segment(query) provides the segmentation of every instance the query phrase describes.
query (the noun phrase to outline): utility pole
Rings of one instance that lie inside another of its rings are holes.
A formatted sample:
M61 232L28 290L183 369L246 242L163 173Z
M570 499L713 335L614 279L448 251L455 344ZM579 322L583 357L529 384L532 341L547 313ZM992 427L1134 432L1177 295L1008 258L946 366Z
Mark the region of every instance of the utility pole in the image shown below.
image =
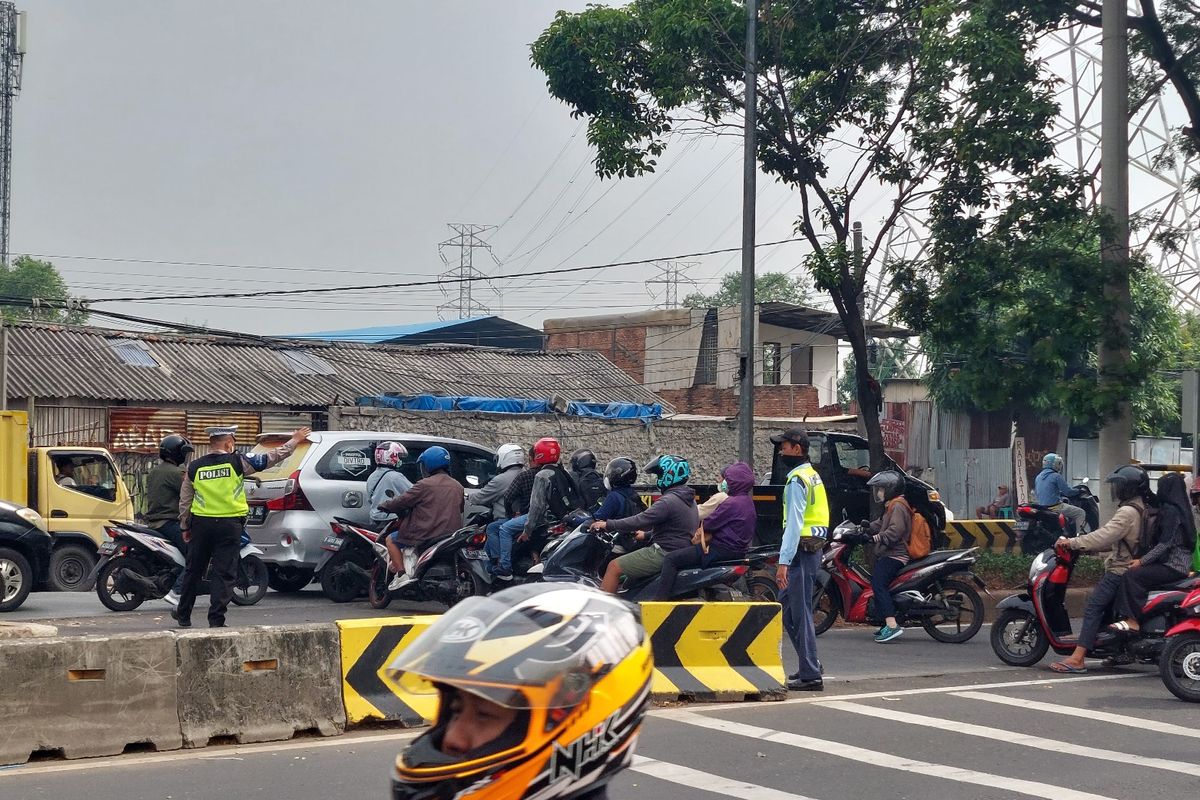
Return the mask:
M1107 268L1103 294L1111 312L1111 328L1100 344L1098 356L1100 385L1102 389L1122 378L1130 357L1129 338L1130 332L1129 233L1128 55L1127 0L1104 0L1102 8L1102 43L1101 200L1107 220L1101 244L1101 260ZM1104 424L1099 435L1100 478L1130 459L1129 444L1132 432L1130 405L1126 396L1117 405L1116 415ZM1116 511L1110 496L1101 494L1101 518L1107 518Z
M8 411L8 326L0 313L0 411Z
M861 221L855 221L852 226L852 264L856 278L861 272L863 253L863 231ZM859 436L867 438L867 430L864 411L860 400L856 426ZM864 290L859 295L857 299L858 317L865 322L866 294L864 281ZM854 384L856 388L855 397L859 397L856 380ZM876 516L873 510L872 517ZM868 369L870 364L868 360Z
M23 59L26 47L26 13L18 12L13 2L0 2L0 264L7 266L9 258L13 111L14 101L20 90Z
M680 307L679 292L680 283L694 285L694 281L686 275L687 271L698 266L700 262L682 262L667 260L654 263L659 270L657 277L647 280L647 290L653 298L657 295L650 289L651 285L659 284L664 285L663 300L654 307L671 309Z
M466 319L475 316L487 316L491 311L486 305L475 298L473 291L474 284L478 282L490 283L483 272L474 266L474 250L483 249L497 265L499 264L489 243L481 238L481 234L495 229L495 226L459 223L449 223L449 227L454 236L438 245L439 256L451 269L438 276L444 280L452 280L457 285L442 288L449 300L437 308L441 319L453 318ZM446 255L446 249L458 249L457 263L453 263Z
M757 0L746 0L746 33L744 79L745 96L744 105L744 162L743 213L740 355L739 458L753 469L754 423L755 333L755 259L757 148L756 126L757 80L756 66Z

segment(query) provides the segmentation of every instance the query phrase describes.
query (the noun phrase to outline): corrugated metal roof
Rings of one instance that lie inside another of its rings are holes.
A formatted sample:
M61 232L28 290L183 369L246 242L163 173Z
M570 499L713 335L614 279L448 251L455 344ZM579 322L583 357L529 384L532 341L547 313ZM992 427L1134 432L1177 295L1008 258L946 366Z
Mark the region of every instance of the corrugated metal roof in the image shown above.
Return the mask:
M353 404L359 396L389 393L423 393L544 398L557 394L569 400L648 403L663 402L598 353L590 351L557 351L537 352L445 345L410 347L339 342L304 342L268 343L191 335L131 333L92 327L21 323L10 326L9 397L116 399L133 403L185 403L314 406ZM335 375L296 374L280 350L299 349L322 359L336 369ZM160 367L130 366L114 352L113 341L143 341Z

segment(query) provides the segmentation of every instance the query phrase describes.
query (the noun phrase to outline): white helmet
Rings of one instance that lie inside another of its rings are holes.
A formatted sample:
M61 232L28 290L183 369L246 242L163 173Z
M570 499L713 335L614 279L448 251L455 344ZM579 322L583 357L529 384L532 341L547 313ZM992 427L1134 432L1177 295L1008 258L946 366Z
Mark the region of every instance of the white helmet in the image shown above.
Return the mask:
M404 445L393 441L386 441L379 443L376 447L374 455L376 465L385 467L398 468L408 452Z
M498 449L496 461L498 469L502 471L510 467L523 465L525 460L524 450L521 446L511 443L501 445Z

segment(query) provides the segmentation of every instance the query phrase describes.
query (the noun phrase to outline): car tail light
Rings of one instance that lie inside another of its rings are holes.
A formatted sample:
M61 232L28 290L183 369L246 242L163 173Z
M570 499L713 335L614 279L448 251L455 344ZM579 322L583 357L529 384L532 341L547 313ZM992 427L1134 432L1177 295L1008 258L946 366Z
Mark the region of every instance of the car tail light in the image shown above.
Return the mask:
M477 549L482 547L486 544L487 538L486 533L480 532L472 535L468 538L466 543L468 548Z
M300 482L300 471L297 470L290 476L285 485L284 495L267 501L266 506L270 511L302 510L309 511L314 510L303 491Z

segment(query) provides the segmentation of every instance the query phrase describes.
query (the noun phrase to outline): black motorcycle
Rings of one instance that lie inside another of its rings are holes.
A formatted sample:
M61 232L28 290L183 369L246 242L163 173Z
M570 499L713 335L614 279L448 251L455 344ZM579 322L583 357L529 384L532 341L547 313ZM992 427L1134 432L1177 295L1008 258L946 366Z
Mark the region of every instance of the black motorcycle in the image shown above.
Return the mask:
M1034 556L1053 546L1055 541L1061 536L1069 533L1070 522L1064 515L1045 506L1034 504L1028 504L1016 507L1017 520L1014 527L1020 539L1022 554ZM1076 498L1064 498L1064 502L1084 510L1086 517L1086 531L1092 531L1099 528L1099 507L1097 498L1092 494L1085 483L1073 487L1080 492ZM1073 531L1076 535L1085 531Z
M373 567L376 557L373 546L374 542L353 533L357 529L372 530L368 527L336 516L330 525L331 531L322 541L321 548L324 552L315 570L315 577L320 583L323 593L330 599L338 603L351 602L367 593Z

